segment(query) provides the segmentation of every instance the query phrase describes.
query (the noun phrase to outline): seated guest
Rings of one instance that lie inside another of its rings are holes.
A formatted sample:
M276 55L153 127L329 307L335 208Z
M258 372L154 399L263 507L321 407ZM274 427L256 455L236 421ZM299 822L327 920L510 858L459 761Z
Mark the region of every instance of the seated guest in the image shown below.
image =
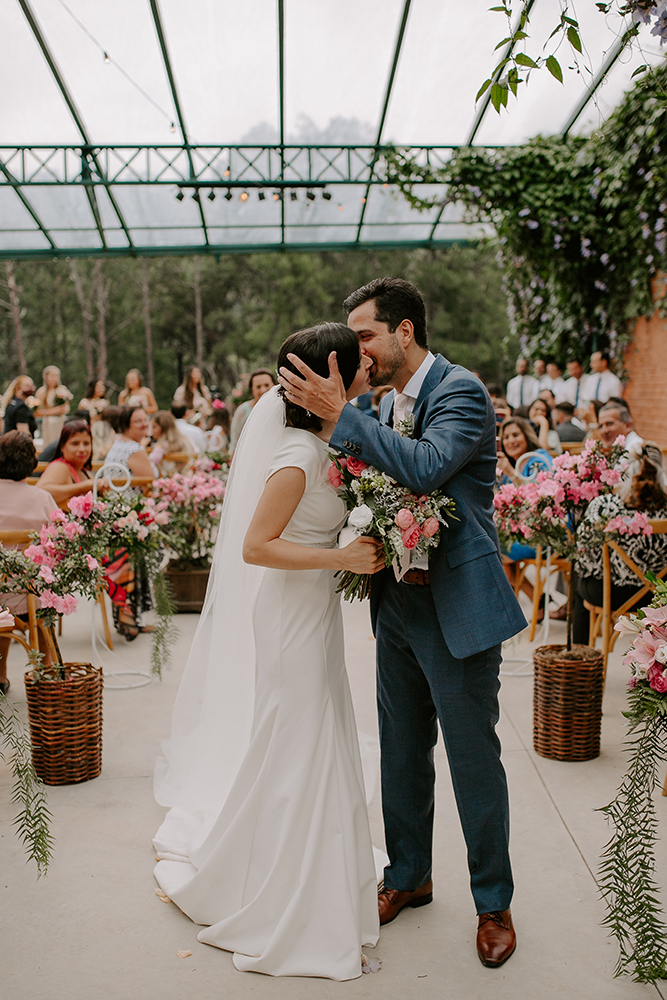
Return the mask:
M56 503L50 494L26 483L26 478L32 474L37 464L37 457L31 436L13 429L0 437L0 531L37 531L47 522L52 511L57 509ZM8 607L11 613L22 622L28 622L27 594L0 594L0 606ZM7 677L7 658L11 640L7 637L0 637L0 690L6 695L10 686ZM39 647L44 656L44 665L50 665L52 661L51 652L42 632L38 630Z
M552 414L554 424L558 435L561 442L582 442L586 436L586 432L583 429L572 422L575 412L574 407L571 403L564 401L554 407Z
M20 376L11 383L3 398L4 412L4 434L14 429L34 437L37 425L33 410L36 405L34 381L28 376Z
M71 497L86 494L94 488L91 469L92 447L92 437L90 428L86 420L73 420L65 423L57 443L54 457L42 474L37 485L39 489L47 491L59 506L64 508ZM106 482L100 481L102 488L106 488Z
M117 419L118 433L105 459L105 464L114 463L123 467L133 476L155 478L158 474L157 467L150 459L145 446L149 440L150 425L148 416L141 406L123 407Z
M150 458L157 465L160 476L169 477L178 472L182 472L190 465L195 453L194 446L188 438L181 434L171 413L164 411L158 411L151 419L151 435L155 445L150 452ZM167 460L164 456L170 453L183 453L193 457L180 461Z
M635 447L619 491L626 513L631 516L638 510L653 518L667 518L667 480L663 468L662 450L653 442L644 442ZM575 643L587 644L589 635L589 613L584 606L584 600L600 608L603 602L603 554L601 544L593 544L590 530L585 517L578 532L577 569L574 598L573 639ZM634 561L640 570L659 572L667 565L667 534L657 533L649 535L624 535L614 538L619 547ZM611 586L611 607L616 610L641 589L642 585L636 575L614 550L610 550ZM650 604L651 596L643 596L638 606Z
M107 406L101 415L101 419L92 425L93 453L93 463L104 462L109 451L119 431L118 420L123 408L119 406Z
M228 452L230 444L230 431L231 423L229 410L226 405L222 400L213 400L213 413L209 418L206 436L207 442L206 447L206 451L211 452Z
M92 379L89 382L84 396L79 403L79 410L85 410L89 412L91 427L100 420L103 412L109 405L109 401L106 397L107 393L107 386L103 379Z
M554 407L556 405L554 393L550 388L546 387L541 389L538 398L547 402L551 411Z
M59 443L59 438L45 447L39 455L38 459L39 463L50 462L55 458ZM79 422L82 420L90 426L90 415L88 411L84 410L77 410L72 416L68 416L65 424L75 421Z
M632 445L641 444L642 440L633 428L633 420L629 410L625 404L609 401L600 408L598 415L598 424L600 437L606 447L610 447L619 435L624 435L626 439L626 446L628 450Z
M584 406L575 411L577 416L586 428L586 439L591 439L600 440L600 435L598 425L598 414L603 404L598 400L592 400L587 402Z
M206 450L207 445L205 433L197 427L190 423L185 419L186 407L171 405L171 413L175 419L176 426L181 434L189 439L198 455L202 455Z
M548 451L539 447L539 442L529 421L520 417L512 416L505 420L499 430L499 450L497 467L501 482L511 481L518 485L540 471L552 467L552 458ZM508 552L503 552L503 561L506 574L511 584L515 587L517 568L515 564L518 560L535 558L535 549L515 541ZM532 585L524 578L521 588L532 601L533 593ZM522 456L530 453L531 456L522 468L520 476L516 470L516 466Z
M539 447L555 454L562 454L562 448L558 434L553 428L551 417L551 408L545 399L539 398L531 402L528 412L528 419L537 428Z

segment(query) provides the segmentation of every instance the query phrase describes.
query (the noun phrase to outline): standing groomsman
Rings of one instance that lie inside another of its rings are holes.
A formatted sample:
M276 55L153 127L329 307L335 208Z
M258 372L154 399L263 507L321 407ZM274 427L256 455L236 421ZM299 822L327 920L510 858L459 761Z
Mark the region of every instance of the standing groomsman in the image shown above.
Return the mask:
M508 381L506 397L508 404L514 409L521 406L527 406L538 397L541 388L539 380L530 374L528 360L524 358L519 358L516 363L516 375Z

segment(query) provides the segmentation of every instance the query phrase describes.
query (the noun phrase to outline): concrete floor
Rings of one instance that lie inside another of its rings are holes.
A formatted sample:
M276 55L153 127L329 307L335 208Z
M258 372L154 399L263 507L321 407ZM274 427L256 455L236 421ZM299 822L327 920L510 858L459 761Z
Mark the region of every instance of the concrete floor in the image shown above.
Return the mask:
M152 766L161 738L168 734L171 707L197 617L178 616L179 638L166 679L143 688L105 692L104 765L101 777L86 784L48 789L56 846L49 876L38 882L11 830L10 776L0 765L0 840L1 902L0 995L6 1000L233 1000L247 998L423 998L471 1000L559 997L616 1000L667 995L667 985L658 989L612 978L617 951L600 924L605 912L593 882L600 850L608 835L604 819L594 810L611 800L624 766L622 751L625 670L620 666L622 641L611 660L604 706L603 751L598 760L570 765L540 758L532 750L532 683L530 675L503 677L501 731L512 805L512 852L516 884L513 912L519 940L516 954L500 971L483 968L475 955L475 914L468 888L464 850L442 745L438 747L438 776L433 905L405 912L383 931L374 955L382 959L382 971L347 983L300 979L274 979L235 971L229 954L196 942L197 929L173 904L161 902L155 893L151 839L164 814L152 797ZM348 663L360 730L375 732L373 645L366 604L345 607ZM66 622L62 645L66 660L90 660L90 610L85 607ZM133 666L147 669L150 639L143 635L130 646L121 639L117 651ZM25 711L21 653L15 646L10 656L11 697ZM508 645L507 658L531 655L525 636ZM378 801L370 809L375 843L383 843ZM667 883L667 848L658 844L661 885ZM564 625L552 622L550 642L564 641ZM662 826L667 822L667 798L656 797ZM191 958L177 958L178 950L191 950ZM507 661L505 671L522 667Z

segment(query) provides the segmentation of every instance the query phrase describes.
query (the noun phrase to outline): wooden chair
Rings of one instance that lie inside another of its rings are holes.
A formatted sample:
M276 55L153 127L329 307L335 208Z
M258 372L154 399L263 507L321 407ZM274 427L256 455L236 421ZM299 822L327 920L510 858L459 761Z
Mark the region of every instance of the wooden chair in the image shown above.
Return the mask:
M517 598L529 566L535 566L535 582L533 588L533 605L529 641L533 641L538 622L541 598L544 593L547 579L547 560L543 552L542 547L538 545L535 550L535 558L518 560L516 580L514 587ZM549 575L561 572L569 582L571 572L571 565L568 560L552 557L549 566ZM544 613L548 614L548 608L544 608Z
M561 444L563 451L574 455L578 455L582 452L586 442L582 441L580 442L561 442Z
M16 618L14 626L0 629L0 636L10 638L23 646L28 654L32 651L39 652L38 634L41 632L55 656L55 650L49 630L45 628L37 617L37 601L35 595L27 594L28 620L27 624ZM21 551L31 544L30 531L8 530L0 533L0 546L15 548ZM27 632L27 642L25 636L26 631ZM0 580L0 591L2 586Z
M604 668L604 676L606 677L608 654L612 652L619 633L613 630L618 619L645 597L650 601L656 588L645 578L643 572L612 538L603 545L602 555L603 567L603 603L601 607L585 601L584 605L590 614L589 637L589 645L594 647L598 636L602 636L602 649ZM642 586L633 596L617 609L611 609L611 567L610 552L613 549L637 577ZM648 522L653 528L654 533L667 533L667 519L652 519ZM667 565L655 575L660 579L664 579L667 574Z

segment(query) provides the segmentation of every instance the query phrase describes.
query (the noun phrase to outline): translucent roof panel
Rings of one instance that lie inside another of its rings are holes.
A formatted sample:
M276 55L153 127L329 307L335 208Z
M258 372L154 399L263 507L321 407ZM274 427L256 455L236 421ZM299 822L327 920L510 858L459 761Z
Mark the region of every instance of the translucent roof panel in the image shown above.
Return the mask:
M437 199L435 208L419 213L385 181L382 148L387 142L410 148L417 159L442 165L458 145L508 145L571 128L578 135L597 129L623 96L638 65L665 58L646 27L639 32L644 52L618 49L623 21L599 13L592 2L576 5L586 47L580 74L566 72L563 86L545 72L533 73L517 99L497 116L484 97L476 106L475 93L497 63L506 22L485 0L282 0L113 0L0 0L1 92L7 96L0 117L0 257L174 252L223 253L253 248L382 245L427 245L476 238L490 229L467 223L458 205L443 205L447 192L440 186L426 186L421 194ZM538 56L560 13L553 0L533 0L527 52ZM568 46L559 53L564 66L572 60Z

